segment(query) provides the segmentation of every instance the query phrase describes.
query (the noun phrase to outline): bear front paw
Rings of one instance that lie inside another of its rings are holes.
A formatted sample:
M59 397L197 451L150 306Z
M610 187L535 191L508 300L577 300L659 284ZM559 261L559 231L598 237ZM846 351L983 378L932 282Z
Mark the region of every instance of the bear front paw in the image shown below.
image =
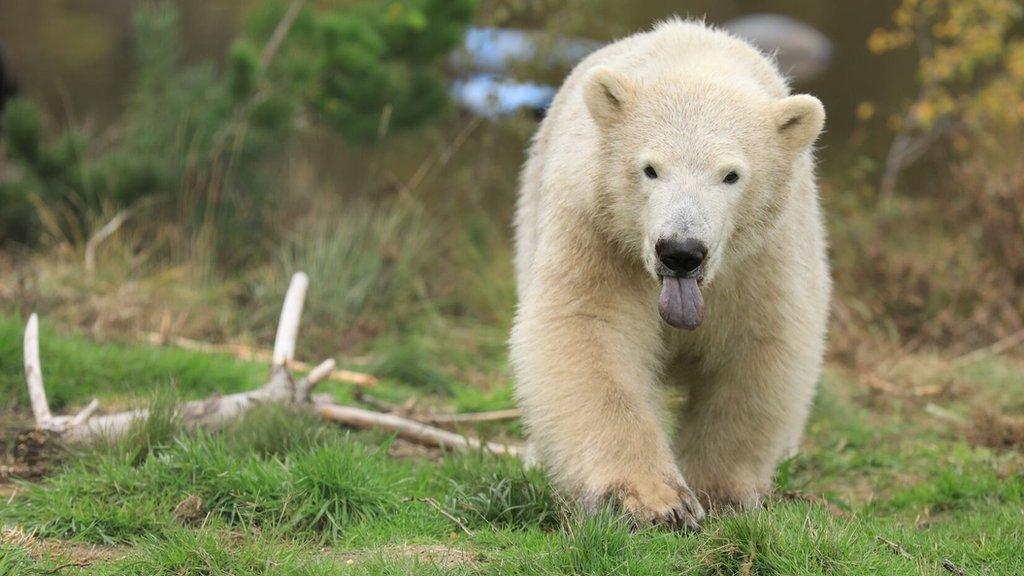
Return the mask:
M723 473L711 478L699 475L689 477L693 490L697 494L706 511L716 515L731 512L746 512L759 508L770 489L770 483L751 473L732 471L728 473Z
M699 530L700 521L705 517L705 511L695 494L681 478L664 478L653 476L634 478L619 482L605 493L619 503L638 525L666 525L675 530Z

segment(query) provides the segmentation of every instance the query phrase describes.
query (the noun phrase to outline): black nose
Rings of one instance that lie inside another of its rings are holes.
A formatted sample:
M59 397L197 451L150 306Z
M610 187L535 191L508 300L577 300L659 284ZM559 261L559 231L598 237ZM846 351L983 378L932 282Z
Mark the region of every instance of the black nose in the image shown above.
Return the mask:
M656 252L659 259L664 266L674 273L680 275L685 275L693 272L702 264L707 254L707 247L701 241L691 238L681 240L671 239L660 239L656 244Z

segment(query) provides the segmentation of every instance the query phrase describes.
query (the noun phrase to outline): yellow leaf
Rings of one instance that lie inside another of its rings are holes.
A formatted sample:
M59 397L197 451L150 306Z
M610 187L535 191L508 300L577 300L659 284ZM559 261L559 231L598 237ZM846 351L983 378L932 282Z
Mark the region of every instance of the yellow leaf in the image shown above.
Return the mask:
M859 120L863 121L867 121L874 117L876 110L874 103L867 101L861 101L856 108L856 115Z

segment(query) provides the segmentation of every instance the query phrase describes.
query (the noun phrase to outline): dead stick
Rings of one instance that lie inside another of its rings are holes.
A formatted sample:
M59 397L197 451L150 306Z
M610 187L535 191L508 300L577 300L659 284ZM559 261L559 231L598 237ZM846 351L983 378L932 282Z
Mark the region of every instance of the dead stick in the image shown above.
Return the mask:
M439 425L472 424L516 419L521 416L521 411L517 409L500 410L472 413L416 415L409 416L414 420L425 423ZM409 403L415 402L416 398L411 398L405 403L400 405L385 401L360 390L355 390L355 399L381 412L403 415L409 415L410 411Z
M263 362L270 362L274 356L271 351L251 348L240 344L218 344L203 342L182 337L174 337L169 340L157 333L146 333L145 337L148 343L155 345L168 344L181 349L206 353L227 354L241 360ZM379 381L374 375L342 369L335 369L327 376L330 380L362 386L375 386ZM304 362L292 359L289 365L295 371L308 371L314 369L312 365Z
M265 70L266 68L273 59L301 11L306 0L294 0L283 17L274 30L260 57L260 67Z
M420 501L428 504L454 523L465 533L470 537L474 537L474 533L460 520L452 514L447 511L432 497L425 497L421 498L407 498L406 500Z
M443 414L436 414L424 419L427 422L434 424L470 424L492 422L517 419L522 415L520 409L505 409L492 411L473 413Z
M364 429L380 429L396 433L402 438L424 445L445 448L464 452L485 449L495 454L519 457L522 450L518 447L490 442L484 443L477 439L468 437L392 414L386 414L349 406L343 406L326 402L322 402L316 405L317 410L325 419L349 426Z
M69 562L67 563L61 564L52 569L45 571L41 573L47 575L52 574L56 574L63 571L68 568L84 568L92 565L88 562Z
M887 539L881 536L876 536L877 540L883 543L891 549L895 553L909 560L913 560L913 557L899 544L893 541Z
M378 398L361 390L357 389L354 392L354 396L357 401L364 403L381 412L388 413L403 413L403 406L386 401Z
M966 576L966 572L955 564L950 560L944 559L942 563L943 568L956 576Z
M95 257L98 246L115 233L120 228L130 215L130 210L121 210L108 222L89 238L85 246L84 259L84 269L87 274L92 274L95 269Z
M1024 328L983 348L959 356L950 361L950 367L954 369L960 368L977 362L991 356L1000 354L1009 350L1020 344L1024 344Z

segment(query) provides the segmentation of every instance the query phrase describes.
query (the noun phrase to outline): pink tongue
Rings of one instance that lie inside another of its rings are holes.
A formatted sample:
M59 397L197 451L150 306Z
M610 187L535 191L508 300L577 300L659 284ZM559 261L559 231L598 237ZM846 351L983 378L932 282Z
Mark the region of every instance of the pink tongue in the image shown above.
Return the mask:
M704 318L704 301L696 280L691 278L681 278L663 277L661 292L659 298L659 312L664 321L675 328L694 330L699 327Z

